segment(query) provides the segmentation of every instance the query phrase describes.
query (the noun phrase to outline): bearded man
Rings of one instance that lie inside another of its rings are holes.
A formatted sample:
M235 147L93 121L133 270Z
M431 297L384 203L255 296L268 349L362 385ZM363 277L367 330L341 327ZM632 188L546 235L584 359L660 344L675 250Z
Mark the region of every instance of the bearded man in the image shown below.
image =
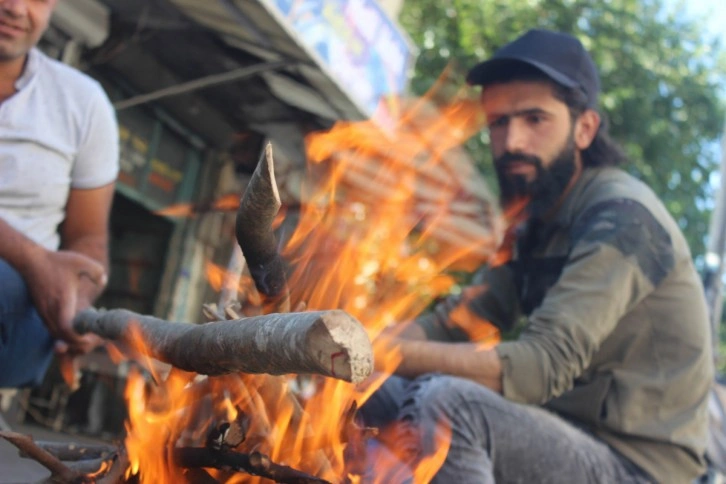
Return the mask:
M389 448L411 467L436 450L437 434L443 427L452 433L447 456L433 481L445 483L687 483L703 473L707 428L707 397L713 376L710 337L705 296L684 236L657 196L645 185L616 166L625 158L606 132L597 109L599 82L596 66L580 42L568 34L532 29L469 71L468 82L482 86L481 102L486 118L504 208L525 206L526 220L512 232L512 260L483 270L474 278L478 286L440 304L432 313L422 316L391 342L402 352L403 361L394 376L360 411L367 425L382 425L392 415L397 413L399 426ZM523 318L524 324L518 336L486 350L470 341L462 327L488 322L507 332Z

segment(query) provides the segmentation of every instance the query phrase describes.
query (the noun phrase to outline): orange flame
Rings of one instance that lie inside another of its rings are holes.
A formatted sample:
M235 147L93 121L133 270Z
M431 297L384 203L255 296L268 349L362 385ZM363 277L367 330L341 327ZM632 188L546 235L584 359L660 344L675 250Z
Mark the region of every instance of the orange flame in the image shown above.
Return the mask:
M401 361L398 351L381 351L380 333L423 312L436 298L446 294L459 283L450 270L471 270L490 260L500 244L503 220L477 171L460 145L483 126L477 101L462 97L439 109L426 100L408 105L393 132L383 135L372 122L340 123L329 131L308 137L309 174L298 221L282 252L294 269L289 279L292 305L304 302L310 310L338 308L347 311L365 325L376 348L377 366L391 373ZM141 483L180 482L184 472L174 460L175 447L204 445L209 430L222 423L248 418L245 440L234 449L240 452L258 451L283 464L337 483L346 472L344 451L349 444L345 420L353 404L363 404L387 377L379 373L358 387L341 381L314 377L275 377L263 375L237 375L201 379L173 370L158 386L150 386L138 372L130 377L127 392L129 415L127 445L131 466L128 473L137 475ZM430 481L445 459L451 436L450 428L438 434L436 451L409 470L416 482ZM491 325L464 313L453 313L451 322L462 326L483 345L494 345L498 336ZM224 269L208 263L206 275L216 290L224 289L227 279ZM224 471L210 471L222 482L251 482L260 478ZM253 281L244 277L235 282L238 293L254 293ZM172 207L163 213L190 215L194 207ZM361 481L355 473L346 475L351 482Z
M451 426L443 423L437 427L437 431L434 437L436 442L435 446L435 450L433 454L425 456L417 465L414 472L414 482L419 483L427 483L431 481L443 464L447 455L450 446L452 431Z
M185 203L175 204L153 212L158 215L170 217L190 217L199 213L214 211L235 211L239 208L240 198L238 194L228 194L222 196L218 199L210 203L203 203L199 204Z

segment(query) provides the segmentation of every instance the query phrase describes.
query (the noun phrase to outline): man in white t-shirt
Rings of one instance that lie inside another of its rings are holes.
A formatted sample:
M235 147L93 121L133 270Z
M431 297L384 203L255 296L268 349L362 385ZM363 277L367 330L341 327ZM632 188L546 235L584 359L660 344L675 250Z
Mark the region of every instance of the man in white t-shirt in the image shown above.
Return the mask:
M108 222L118 168L118 132L114 110L101 86L85 74L47 57L35 47L46 28L57 0L0 0L0 387L15 387L39 384L49 364L54 350L72 357L88 351L94 346L94 338L74 333L70 322L78 311L92 304L106 285L108 262Z

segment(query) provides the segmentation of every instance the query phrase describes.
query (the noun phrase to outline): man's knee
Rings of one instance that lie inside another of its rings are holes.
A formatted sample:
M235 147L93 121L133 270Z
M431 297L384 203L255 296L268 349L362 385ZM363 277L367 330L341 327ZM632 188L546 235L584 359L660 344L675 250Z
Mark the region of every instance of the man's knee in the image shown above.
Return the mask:
M501 396L489 389L468 379L442 375L427 375L412 382L402 403L400 419L415 418L417 413L427 418L443 418L453 420L460 417L466 418L467 409L475 401L477 409L484 409L494 404L498 404L503 400Z
M386 426L394 421L398 415L403 398L410 380L394 375L392 375L381 385L361 407L358 411L358 414L362 419L365 426L381 428Z
M0 258L0 366L3 370L0 374L0 387L11 387L30 386L39 384L52 358L53 339L34 306L25 282L17 271L5 261Z
M399 414L400 431L399 436L403 445L408 447L409 455L418 454L419 456L432 453L440 441L449 439L445 436L453 432L457 435L458 443L471 446L484 447L489 445L485 440L489 434L488 409L501 404L502 397L485 387L467 379L440 375L428 375L415 380L410 384Z

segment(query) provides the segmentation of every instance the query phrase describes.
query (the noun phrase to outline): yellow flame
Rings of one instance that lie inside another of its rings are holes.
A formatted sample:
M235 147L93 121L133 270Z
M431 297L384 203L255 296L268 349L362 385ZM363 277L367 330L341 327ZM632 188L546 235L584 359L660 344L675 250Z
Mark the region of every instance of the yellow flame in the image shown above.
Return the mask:
M178 483L184 475L169 456L176 446L203 446L208 431L223 421L233 421L242 412L250 418L245 440L235 451L243 452L260 451L273 460L335 482L345 474L346 416L354 402L361 406L400 363L401 354L375 339L385 330L414 318L458 283L448 270L472 269L488 261L500 244L502 220L474 166L459 146L484 124L477 102L464 96L438 108L427 100L400 106L403 113L394 131L384 136L372 122L340 122L328 132L312 134L307 141L309 174L298 220L282 251L293 268L289 282L293 307L302 302L311 310L341 308L363 323L374 343L377 368L385 370L360 386L321 377L276 377L264 375L234 375L196 380L190 375L172 371L165 379L155 375L156 387L138 373L130 375L126 396L129 403L127 447L131 464L129 471L143 483ZM425 482L435 474L447 454L451 431L438 432L436 452L422 460L412 471L417 482ZM463 313L455 313L452 322L463 327L484 346L494 344L499 336L490 324ZM221 291L227 279L224 268L209 263L205 270L212 287ZM225 482L256 482L259 478L214 471L214 476ZM255 293L251 279L244 275L236 288L239 294ZM195 207L177 205L164 214L192 214ZM213 207L237 208L228 198ZM143 339L139 338L137 348L144 349ZM358 476L350 475L351 482L358 482ZM249 305L246 294L241 301Z

